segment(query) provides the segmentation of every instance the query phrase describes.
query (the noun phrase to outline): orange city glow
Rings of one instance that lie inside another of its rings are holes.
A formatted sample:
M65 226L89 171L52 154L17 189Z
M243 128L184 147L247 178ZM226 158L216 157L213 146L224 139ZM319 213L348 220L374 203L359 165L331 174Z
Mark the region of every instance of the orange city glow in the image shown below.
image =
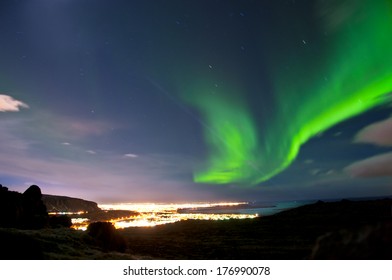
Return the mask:
M137 212L136 215L110 220L107 221L113 223L116 228L139 227L150 227L186 220L217 220L240 219L254 218L258 216L257 214L245 214L223 213L178 213L179 209L193 210L197 209L221 206L225 207L243 205L248 203L242 202L224 202L220 203L198 203L176 204L139 203L113 204L104 204L98 206L103 210L129 210ZM89 221L86 219L72 219L73 228L83 230L87 228Z

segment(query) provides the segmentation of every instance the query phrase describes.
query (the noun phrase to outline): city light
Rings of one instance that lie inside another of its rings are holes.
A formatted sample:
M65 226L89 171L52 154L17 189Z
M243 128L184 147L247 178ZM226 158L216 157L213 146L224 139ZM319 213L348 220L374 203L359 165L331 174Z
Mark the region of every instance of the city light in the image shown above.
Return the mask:
M232 213L234 207L248 204L244 202L223 202L221 203L197 203L175 204L140 203L112 204L98 205L103 211L116 210L124 210L135 211L134 215L108 220L106 221L112 223L116 228L139 227L150 227L187 220L219 220L256 218L259 214L250 214ZM76 218L72 219L73 229L86 230L90 221L85 218ZM220 213L215 213L218 209Z

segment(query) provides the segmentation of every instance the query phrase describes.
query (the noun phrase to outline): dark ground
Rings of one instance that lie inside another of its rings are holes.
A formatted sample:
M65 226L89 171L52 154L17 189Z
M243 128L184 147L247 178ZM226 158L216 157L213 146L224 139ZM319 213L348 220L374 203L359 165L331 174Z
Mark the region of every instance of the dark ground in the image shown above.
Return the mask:
M391 213L392 199L361 201L321 202L289 210L270 216L246 220L208 221L186 221L150 228L129 228L115 231L117 235L126 242L126 248L120 252L111 252L103 249L99 243L86 233L69 229L52 229L32 230L0 229L0 258L5 259L168 259L332 259L392 259L392 220Z

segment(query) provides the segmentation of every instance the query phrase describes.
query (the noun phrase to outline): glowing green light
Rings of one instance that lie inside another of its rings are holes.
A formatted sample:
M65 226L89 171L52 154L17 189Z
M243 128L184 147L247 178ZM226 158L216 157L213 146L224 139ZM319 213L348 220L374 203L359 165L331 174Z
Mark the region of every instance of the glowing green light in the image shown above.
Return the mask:
M242 110L246 107L232 100L223 99L210 92L206 94L192 94L190 102L197 106L202 113L208 124L206 126L205 141L211 148L211 155L209 159L207 172L203 169L197 171L194 178L196 182L212 182L221 184L236 181L240 181L245 177L250 177L258 168L252 164L257 160L257 146L258 141L254 124L252 118L247 110Z
M209 149L208 159L205 165L194 173L195 182L217 183L218 184L234 182L254 184L267 180L287 168L296 157L302 144L317 134L342 121L366 111L385 102L388 93L392 92L392 23L391 6L389 1L356 1L346 0L352 9L343 20L336 17L338 11L332 11L320 19L321 28L328 29L328 41L317 53L306 51L311 42L307 41L289 53L269 52L271 75L271 82L275 99L273 114L265 117L271 119L267 126L263 125L261 131L256 119L250 114L249 106L242 102L238 91L236 100L231 100L232 93L221 93L213 97L200 87L189 94L198 98L187 98L189 102L200 110L206 122L205 138ZM288 71L284 66L285 62L292 66ZM337 5L336 9L343 9L344 5Z

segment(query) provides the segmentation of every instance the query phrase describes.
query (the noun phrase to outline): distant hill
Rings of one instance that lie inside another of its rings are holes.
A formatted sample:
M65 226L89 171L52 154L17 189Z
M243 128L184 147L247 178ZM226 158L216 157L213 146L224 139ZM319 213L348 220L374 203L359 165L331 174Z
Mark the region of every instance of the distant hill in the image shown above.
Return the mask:
M101 210L98 206L96 202L84 200L79 198L75 198L63 196L58 196L54 195L43 194L42 199L46 207L48 212L76 212L80 211L89 212L99 211Z

